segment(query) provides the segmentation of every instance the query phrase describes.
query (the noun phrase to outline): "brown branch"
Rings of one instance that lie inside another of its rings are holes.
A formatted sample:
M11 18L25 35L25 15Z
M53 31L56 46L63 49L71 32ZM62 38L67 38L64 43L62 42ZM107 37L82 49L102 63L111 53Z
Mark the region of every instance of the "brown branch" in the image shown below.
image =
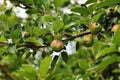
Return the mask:
M24 42L26 43L18 44L19 47L23 47L24 46L30 48L35 48L39 49L40 48L44 48L50 46L50 44L45 45L41 46L36 44L32 42ZM81 32L80 34L73 36L70 35L66 38L61 41L64 41L73 40L73 39L84 36L84 35L91 34L91 32L89 31L85 31L87 32ZM10 43L4 42L0 42L0 45L8 46L9 44ZM102 32L104 32L103 30ZM66 34L65 33L65 35L66 35Z
M98 75L100 76L101 80L105 80L104 76L102 74Z
M44 48L50 46L50 44L49 44L42 46L36 45L35 43L29 42L25 42L27 43L19 44L18 43L18 47L23 47L24 46L30 48L35 48L39 49L40 48ZM80 37L84 35L90 34L90 32L84 32L77 35L73 36L70 36L63 40L64 41L72 40L76 38ZM0 45L6 46L11 45L9 43L5 42L0 42Z
M79 37L89 34L91 34L91 32L89 31L85 31L87 32L83 32L77 35L69 37L63 40L64 41L72 40Z
M6 46L10 44L6 42L0 42L0 45Z
M28 42L23 45L21 46L25 46L31 48L38 48L36 49L48 47L49 45L40 46L30 42Z

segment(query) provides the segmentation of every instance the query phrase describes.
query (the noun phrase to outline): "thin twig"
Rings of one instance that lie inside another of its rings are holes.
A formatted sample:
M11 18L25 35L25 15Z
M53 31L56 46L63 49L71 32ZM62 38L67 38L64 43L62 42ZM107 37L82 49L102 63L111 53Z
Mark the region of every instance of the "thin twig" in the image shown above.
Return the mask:
M100 76L101 80L105 80L105 79L101 73Z
M5 42L0 42L0 45L4 45L5 46L9 45L9 43Z

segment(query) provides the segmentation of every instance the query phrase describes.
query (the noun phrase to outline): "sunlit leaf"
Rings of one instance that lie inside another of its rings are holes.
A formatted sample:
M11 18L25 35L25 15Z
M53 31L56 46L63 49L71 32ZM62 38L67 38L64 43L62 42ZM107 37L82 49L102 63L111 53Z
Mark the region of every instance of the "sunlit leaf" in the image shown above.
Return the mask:
M120 25L114 33L114 34L112 42L114 44L118 44L116 45L120 46L120 33L119 35L120 31Z
M98 7L102 7L116 5L114 4L120 3L120 0L104 0L106 1L102 1L102 2L98 4Z
M116 69L111 72L115 73L120 73L120 69Z
M5 36L4 35L3 33L0 37L0 42L5 42L6 40Z
M42 76L46 76L47 73L50 67L50 62L51 64L52 57L50 55L48 58L48 56L44 58L41 63L40 66L39 70Z
M68 0L54 0L53 2L56 8L63 6L63 4Z
M120 12L120 6L118 6L117 11L119 14Z
M42 17L43 19L43 21L47 22L51 22L54 18L55 17L47 14L46 14Z

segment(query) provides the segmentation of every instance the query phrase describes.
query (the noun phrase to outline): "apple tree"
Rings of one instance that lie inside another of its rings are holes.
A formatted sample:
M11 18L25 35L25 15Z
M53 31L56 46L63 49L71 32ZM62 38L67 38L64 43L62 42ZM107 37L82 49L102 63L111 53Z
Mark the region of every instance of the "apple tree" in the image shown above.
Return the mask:
M10 7L7 7L7 0L4 0L4 4L0 4L0 80L120 80L120 22L120 0L87 0L85 3L81 4L76 0L8 0L14 6ZM22 18L17 16L17 15L12 8L18 7L26 10L26 14L28 14L28 18Z

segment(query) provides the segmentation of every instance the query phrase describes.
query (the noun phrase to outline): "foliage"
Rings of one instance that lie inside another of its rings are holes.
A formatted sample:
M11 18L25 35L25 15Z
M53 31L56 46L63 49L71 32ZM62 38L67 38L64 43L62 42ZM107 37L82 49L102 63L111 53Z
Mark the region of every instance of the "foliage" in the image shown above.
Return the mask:
M0 79L3 80L77 80L81 79L86 80L120 80L120 33L120 26L115 31L111 31L113 25L118 24L120 25L120 0L87 0L84 4L80 4L75 0L75 3L73 3L69 0L9 0L14 6L10 8L6 7L7 5L7 0L4 0L4 4L0 4ZM83 45L82 39L87 35L91 33L89 27L92 22L99 23L103 30L91 37L95 41L88 47ZM64 48L58 52L54 52L50 46L51 42L56 39L61 39L64 44ZM19 7L25 9L28 17L24 19L17 16L13 9L15 7ZM68 51L67 46L71 42L76 42L76 46L71 46L77 50L70 55ZM68 9L72 12L66 14L63 9Z

